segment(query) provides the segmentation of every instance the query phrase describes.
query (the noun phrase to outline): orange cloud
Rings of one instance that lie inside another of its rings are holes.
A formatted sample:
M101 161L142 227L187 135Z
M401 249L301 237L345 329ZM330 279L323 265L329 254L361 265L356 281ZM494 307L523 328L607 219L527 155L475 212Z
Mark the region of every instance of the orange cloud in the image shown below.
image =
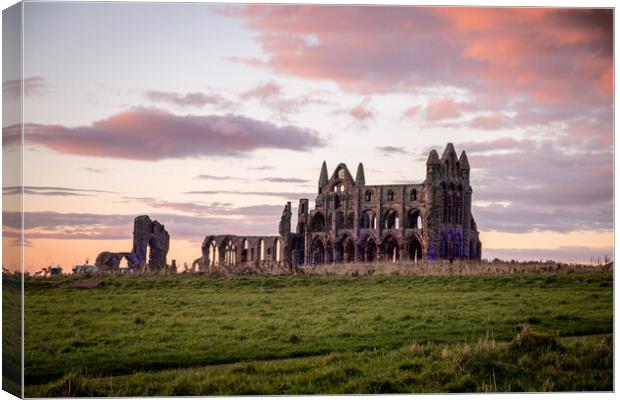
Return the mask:
M613 93L614 79L614 72L613 67L610 67L600 76L599 81L599 86L602 91L606 93L611 94Z
M310 79L333 81L344 91L367 95L378 93L411 93L421 88L454 87L465 90L480 110L490 112L501 112L516 101L525 101L545 107L549 104L562 106L566 112L561 115L585 115L596 107L611 107L611 90L613 79L613 11L609 9L462 7L383 7L292 5L278 6L250 5L228 13L246 21L248 28L256 32L265 55L262 61L253 60L255 65L280 73ZM548 117L560 115L555 109L550 109Z
M448 17L451 21L455 29L462 32L484 32L500 28L508 24L519 23L530 23L543 17L554 11L549 8L510 8L488 7L444 7L434 9L439 14Z

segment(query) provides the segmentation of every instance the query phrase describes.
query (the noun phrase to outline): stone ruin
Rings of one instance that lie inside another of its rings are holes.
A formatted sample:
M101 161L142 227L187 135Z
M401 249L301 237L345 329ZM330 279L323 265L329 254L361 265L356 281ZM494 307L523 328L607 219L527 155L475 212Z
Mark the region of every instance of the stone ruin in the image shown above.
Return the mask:
M367 263L378 261L388 262L428 260L481 259L482 245L471 208L473 192L470 182L470 166L465 150L458 157L452 143L448 143L441 157L435 149L430 152L426 165L426 180L417 183L374 185L366 184L363 164L359 164L354 178L344 163L338 164L330 178L325 161L320 172L314 209L310 209L309 199L299 199L297 227L293 232L291 224L291 202L285 205L279 224L279 236L252 236L228 234L206 236L202 246L202 256L192 264L192 270L200 271L220 267L232 269L249 265L268 270L270 265L287 269L325 264L358 262Z
M330 178L325 161L320 172L314 209L310 209L309 199L299 199L297 224L294 232L291 225L292 209L290 201L286 203L279 222L277 236L253 236L229 234L207 235L202 244L202 256L186 267L186 271L198 272L215 270L238 271L248 268L252 271L267 272L277 269L292 270L299 267L338 263L361 263L382 262L450 260L461 259L481 260L482 245L472 211L473 188L470 183L470 166L465 150L458 157L452 143L448 143L440 159L436 149L430 152L426 165L425 181L382 185L367 185L362 162L358 166L355 179L344 163L338 164ZM126 259L129 270L175 271L176 263L167 266L166 257L169 247L169 236L162 225L146 216L138 216L134 222L133 248L131 252L101 252L96 260L96 267L101 271L119 271L121 260Z
M143 271L147 270L160 271L168 268L166 257L169 249L170 237L164 226L155 220L151 220L146 214L135 218L134 222L133 241L133 247L131 252L113 252L105 251L100 253L96 258L95 265L99 271L112 272L116 272L121 270L120 266L123 259L127 260L127 269L131 271Z

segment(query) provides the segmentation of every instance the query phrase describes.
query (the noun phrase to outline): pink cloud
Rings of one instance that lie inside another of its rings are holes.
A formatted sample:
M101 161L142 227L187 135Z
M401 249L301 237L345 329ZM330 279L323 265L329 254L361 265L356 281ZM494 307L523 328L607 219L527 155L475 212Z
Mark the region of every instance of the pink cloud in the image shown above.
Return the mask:
M449 98L442 98L440 99L434 99L429 101L426 110L426 117L427 121L436 121L446 119L456 118L460 116L462 112L467 106L463 103L456 102Z
M511 126L513 122L510 117L500 112L495 112L487 115L478 116L472 120L469 124L470 127L479 129L490 130L498 130L507 127Z
M210 115L177 115L158 109L134 108L92 123L90 126L66 127L59 125L25 124L25 139L27 143L64 153L87 156L141 160L156 160L172 158L198 157L207 155L228 156L242 156L255 150L270 148L304 151L325 145L316 131L290 126L278 126L270 122L255 120L244 116L228 114L224 116ZM3 129L3 137L14 138L16 129L14 125Z
M565 145L578 145L582 147L589 145L590 146L594 146L594 148L609 147L613 145L613 128L612 124L602 123L595 119L587 121L585 120L577 121L567 126L564 136L560 137L560 141Z
M364 131L368 129L368 123L377 117L377 112L375 108L371 106L372 97L365 97L362 101L351 108L342 108L334 110L331 114L340 115L348 115L352 121L348 127L350 129Z
M349 115L358 121L364 121L372 119L376 116L376 111L370 104L372 100L370 97L365 97L359 104L355 106L349 111Z
M21 143L22 138L21 135L22 130L21 125L17 124L16 125L12 125L5 127L3 127L2 132L2 142L3 146L7 147L16 145Z
M613 90L614 80L614 71L613 67L610 67L600 76L599 81L599 88L604 92L610 94L612 94Z
M412 118L417 115L418 115L421 110L421 106L417 105L419 106L412 106L404 110L401 117L403 119L407 119Z
M282 86L275 82L270 82L264 83L242 93L239 97L244 100L249 100L256 99L264 106L273 110L277 118L287 121L289 115L298 113L304 108L311 105L322 104L328 103L317 96L321 93L316 91L295 97L286 97L283 90Z
M252 60L252 65L283 74L309 79L335 82L343 91L367 95L382 93L411 93L423 88L454 87L463 90L470 96L471 108L464 111L482 111L488 113L517 113L511 122L516 126L533 118L550 122L564 122L567 115L574 119L591 118L596 108L612 108L613 66L613 11L609 9L532 8L420 7L281 5L251 5L226 9L226 14L245 20L247 27L255 32L265 55L262 60ZM463 112L447 102L430 114L430 121ZM509 122L493 114L472 123L486 129Z
M260 85L241 94L242 99L252 99L256 98L263 102L271 98L281 95L282 89L280 85L274 82L269 82Z

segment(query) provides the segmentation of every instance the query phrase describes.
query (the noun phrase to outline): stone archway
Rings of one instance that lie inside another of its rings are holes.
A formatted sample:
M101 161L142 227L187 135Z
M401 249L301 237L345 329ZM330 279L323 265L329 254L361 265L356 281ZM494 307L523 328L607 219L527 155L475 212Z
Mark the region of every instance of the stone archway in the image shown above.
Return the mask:
M417 209L412 209L408 211L406 221L406 225L405 227L409 229L422 229L422 220L420 211Z
M360 217L359 225L361 229L376 229L377 227L377 221L376 214L373 210L369 209L365 209L367 210L364 210Z
M397 211L393 209L389 209L382 215L384 215L383 220L383 227L386 229L398 229L400 226L399 215Z
M237 250L236 245L231 238L226 238L223 243L223 264L226 266L235 266L237 262L236 257Z
M369 235L364 238L360 244L359 249L359 257L360 261L365 262L373 262L377 260L377 246L375 241L372 236Z
M335 258L336 262L340 262L349 263L355 261L355 243L353 239L349 234L345 234L336 242L335 247Z
M416 262L422 259L422 246L420 241L415 236L411 236L408 241L407 244L407 248L408 252L409 260Z
M249 244L248 240L244 238L241 243L241 247L240 260L243 265L249 261L249 253L248 255L249 249Z
M311 263L314 265L319 265L324 263L325 257L325 249L323 244L320 238L317 237L313 240L310 251Z
M395 262L399 261L400 257L400 251L399 244L396 238L391 235L389 235L384 239L382 247L383 253L383 257L384 261L391 262Z

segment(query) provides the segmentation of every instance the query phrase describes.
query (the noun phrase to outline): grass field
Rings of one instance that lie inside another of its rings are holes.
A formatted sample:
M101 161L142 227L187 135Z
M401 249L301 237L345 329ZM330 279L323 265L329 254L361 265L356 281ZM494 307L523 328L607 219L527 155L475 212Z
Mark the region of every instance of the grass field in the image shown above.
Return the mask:
M613 277L611 272L446 276L262 276L209 278L189 275L165 276L121 276L102 278L107 285L92 289L73 289L69 287L75 278L31 279L26 282L25 371L26 396L89 396L336 393L612 390Z
M21 328L22 317L21 290L22 282L19 276L3 273L2 282L2 347L3 351L2 364L2 389L18 397L22 397L21 377L22 364L21 353L21 337L22 333Z

